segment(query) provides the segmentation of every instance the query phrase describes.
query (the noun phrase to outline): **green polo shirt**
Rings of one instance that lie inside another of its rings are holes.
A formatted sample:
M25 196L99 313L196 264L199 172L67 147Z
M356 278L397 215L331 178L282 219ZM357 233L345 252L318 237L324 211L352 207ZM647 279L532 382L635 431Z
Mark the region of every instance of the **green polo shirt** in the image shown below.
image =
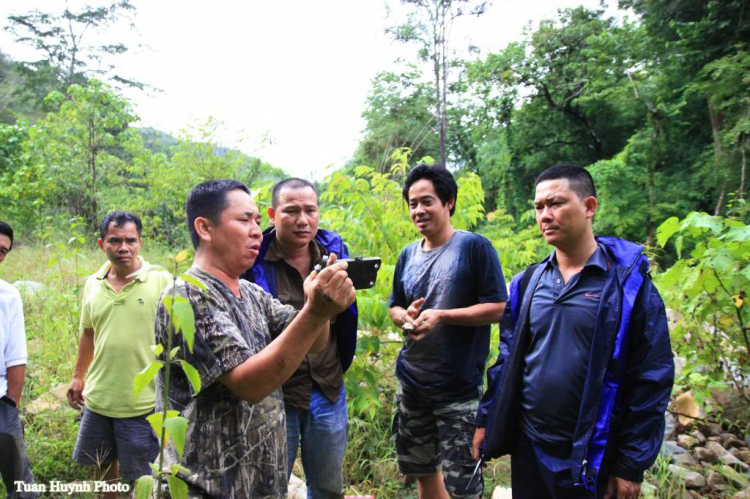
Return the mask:
M109 417L122 418L146 414L153 410L155 401L155 391L153 382L143 390L137 399L133 399L133 378L156 358L150 348L155 342L154 329L156 309L162 291L173 282L171 276L166 270L156 269L139 257L144 271L117 293L105 278L112 267L109 261L87 279L83 292L81 318L81 328L94 328L94 357L86 375L84 394L86 407L93 412Z

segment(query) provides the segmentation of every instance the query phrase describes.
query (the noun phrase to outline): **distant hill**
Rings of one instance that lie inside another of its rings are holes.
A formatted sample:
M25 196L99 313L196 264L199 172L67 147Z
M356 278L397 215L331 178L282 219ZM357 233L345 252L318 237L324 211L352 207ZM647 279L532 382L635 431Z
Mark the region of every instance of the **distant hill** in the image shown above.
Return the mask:
M238 150L217 145L214 149L214 156L223 157L230 153L236 153L244 160L239 179L251 185L259 181L279 181L290 176L286 172L256 157L250 156ZM167 133L151 127L137 128L142 137L145 147L152 152L163 154L170 159L182 141Z

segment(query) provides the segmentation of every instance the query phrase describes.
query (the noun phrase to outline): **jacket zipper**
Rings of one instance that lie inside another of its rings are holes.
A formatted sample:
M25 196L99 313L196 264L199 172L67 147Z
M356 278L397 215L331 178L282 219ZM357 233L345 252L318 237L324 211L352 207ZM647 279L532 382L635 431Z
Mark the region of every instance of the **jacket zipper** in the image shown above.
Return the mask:
M594 430L596 423L596 415L586 435L584 451L581 467L581 474L586 477L586 468L588 464L587 455L591 436ZM624 292L622 283L626 281L628 276L635 266L640 260L641 253L626 271L621 282L618 278L618 287L620 291L620 295L622 298ZM621 304L622 300L620 300L618 314L619 316L615 336L615 342L616 340L616 336L622 321L622 308ZM595 408L598 411L601 398L602 390L599 390L596 400ZM606 365L599 380L601 386L606 375ZM611 348L614 348L614 343Z

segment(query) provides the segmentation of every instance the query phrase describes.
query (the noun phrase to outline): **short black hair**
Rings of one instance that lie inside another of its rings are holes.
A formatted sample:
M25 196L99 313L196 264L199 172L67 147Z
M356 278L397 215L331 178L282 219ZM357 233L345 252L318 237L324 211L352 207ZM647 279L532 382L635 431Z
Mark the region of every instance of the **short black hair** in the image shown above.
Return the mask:
M11 250L13 246L14 234L12 227L7 223L3 221L0 221L0 234L6 235L10 240L11 245L10 243L9 251Z
M139 217L133 213L128 211L119 210L107 214L102 219L99 226L99 231L101 239L104 240L108 231L110 224L114 224L115 227L122 227L128 223L135 223L138 235L140 238L142 231L142 223Z
M544 181L563 179L568 179L570 187L578 196L582 200L590 196L596 197L596 190L592 176L586 169L572 164L558 164L550 167L543 171L536 179L535 186Z
M310 182L306 180L294 177L280 181L272 187L272 196L271 205L274 209L278 204L279 198L281 191L285 188L293 189L310 187L315 192L317 197L317 191L314 185Z
M231 179L219 179L204 182L195 187L190 193L186 201L186 208L187 222L191 240L193 247L197 249L199 244L200 240L194 225L196 218L201 217L206 218L215 224L219 224L221 213L228 207L227 196L228 193L235 190L240 190L250 195L250 189L243 183L239 181Z
M409 202L408 194L411 186L419 180L426 179L432 182L435 191L444 206L451 201L455 202L450 211L451 216L455 213L458 189L457 184L453 176L444 166L439 164L429 165L422 163L411 170L407 176L402 190L402 194L407 203Z

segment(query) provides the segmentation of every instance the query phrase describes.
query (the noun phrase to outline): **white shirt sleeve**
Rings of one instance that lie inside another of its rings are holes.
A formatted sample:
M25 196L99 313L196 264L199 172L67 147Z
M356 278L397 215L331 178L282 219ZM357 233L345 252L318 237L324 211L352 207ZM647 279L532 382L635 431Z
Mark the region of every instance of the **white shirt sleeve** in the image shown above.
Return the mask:
M4 354L5 365L6 369L18 365L25 365L27 362L27 355L23 309L20 294L18 294L13 299L9 308L10 313L9 322L9 335Z

